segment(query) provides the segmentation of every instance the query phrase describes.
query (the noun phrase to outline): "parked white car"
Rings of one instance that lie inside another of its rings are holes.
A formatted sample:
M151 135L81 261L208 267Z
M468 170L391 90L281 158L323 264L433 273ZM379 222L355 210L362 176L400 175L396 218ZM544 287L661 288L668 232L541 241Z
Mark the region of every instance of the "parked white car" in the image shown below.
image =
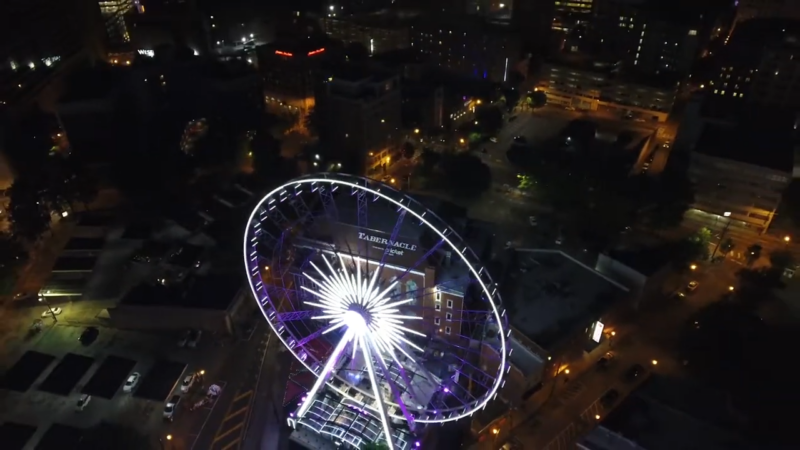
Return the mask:
M123 392L129 393L132 392L136 385L137 385L141 375L137 372L133 372L127 379L123 387Z
M173 395L170 399L166 404L163 413L163 418L172 421L174 417L178 405L181 399L181 395Z
M181 392L186 394L194 383L196 378L194 374L192 374L185 377L181 385Z

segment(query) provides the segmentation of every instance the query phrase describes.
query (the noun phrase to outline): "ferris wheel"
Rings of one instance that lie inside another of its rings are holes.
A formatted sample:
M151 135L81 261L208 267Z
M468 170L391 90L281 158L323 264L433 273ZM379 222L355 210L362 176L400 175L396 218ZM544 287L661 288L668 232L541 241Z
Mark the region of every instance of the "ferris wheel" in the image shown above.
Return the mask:
M244 240L244 259L250 287L261 311L281 343L314 377L313 384L287 420L295 428L306 427L356 449L368 442L385 442L388 447L402 449L421 446L416 437L426 425L454 421L470 416L496 398L508 371L507 320L495 283L472 249L457 232L419 202L380 182L351 175L324 173L294 179L268 193L253 210L247 223Z

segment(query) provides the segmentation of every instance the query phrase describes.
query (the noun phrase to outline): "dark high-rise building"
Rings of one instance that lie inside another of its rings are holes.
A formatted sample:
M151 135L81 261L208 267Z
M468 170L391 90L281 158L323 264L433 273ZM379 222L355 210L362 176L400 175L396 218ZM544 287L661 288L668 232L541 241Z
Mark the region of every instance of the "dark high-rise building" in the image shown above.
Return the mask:
M0 3L0 16L3 20L0 30L0 107L22 101L34 99L37 93L60 71L88 58L95 59L103 56L102 22L96 0L5 0Z
M130 17L135 11L136 6L133 0L97 0L103 20L106 32L106 37L109 47L115 51L119 50L131 42L130 30Z
M706 79L700 81L706 91L715 96L743 102L793 109L800 108L800 66L798 60L800 53L800 26L797 21L777 19L754 19L737 24L727 43L717 54L711 56L714 67Z
M781 19L800 20L800 2L793 0L737 0L736 22L738 23L757 18L766 18Z
M606 58L621 61L628 68L644 74L659 74L671 72L687 75L699 52L701 40L707 35L704 23L702 11L672 7L661 3L630 0L602 0L596 3L595 15L591 27L591 37L596 51Z

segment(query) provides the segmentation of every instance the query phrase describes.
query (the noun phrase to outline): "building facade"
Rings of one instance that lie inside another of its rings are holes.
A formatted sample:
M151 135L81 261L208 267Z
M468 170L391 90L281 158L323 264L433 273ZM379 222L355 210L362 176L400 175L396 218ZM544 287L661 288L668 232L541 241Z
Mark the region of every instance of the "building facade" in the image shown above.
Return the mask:
M314 106L315 88L318 78L318 73L332 57L336 51L328 47L325 41L293 40L280 40L273 43L257 47L256 52L259 71L264 79L265 98L268 108L274 112L279 113L305 114Z
M135 13L135 8L133 0L99 0L98 3L103 20L109 45L112 49L117 50L131 41L130 31L128 22L129 16Z
M558 62L542 64L536 87L547 95L548 103L563 106L569 106L585 110L608 110L620 116L631 116L654 122L665 122L677 96L678 84L667 81L663 85L658 86L628 79L619 74L615 66L585 61L580 64L567 64Z
M740 24L735 28L726 45L716 57L716 61L707 79L701 81L701 87L708 93L727 99L735 99L743 103L790 109L800 108L800 64L797 57L800 52L800 27L796 22L779 19L753 19Z
M343 153L342 158L352 158L365 162L367 170L374 169L390 161L390 150L399 145L402 132L402 104L400 76L392 73L385 73L360 67L347 67L331 70L317 88L316 107L321 119L320 137L323 142Z
M737 24L753 19L760 18L780 18L794 20L800 20L800 3L789 0L737 0L736 20Z
M591 27L594 32L592 38L600 53L609 58L622 61L626 68L634 69L639 73L656 75L664 73L675 72L683 75L688 74L700 49L701 40L706 33L702 28L702 16L698 13L690 10L679 15L654 9L646 4L611 0L598 3Z
M325 17L320 19L320 25L325 33L333 39L339 40L347 44L356 42L364 46L371 55L407 48L410 46L409 25L393 17L378 17L370 16L365 18L351 17Z
M520 53L518 36L510 28L486 23L479 18L464 16L462 21L454 17L440 21L427 18L417 21L411 28L411 45L421 56L439 67L467 76L500 82L507 81L509 71L514 69L520 59Z

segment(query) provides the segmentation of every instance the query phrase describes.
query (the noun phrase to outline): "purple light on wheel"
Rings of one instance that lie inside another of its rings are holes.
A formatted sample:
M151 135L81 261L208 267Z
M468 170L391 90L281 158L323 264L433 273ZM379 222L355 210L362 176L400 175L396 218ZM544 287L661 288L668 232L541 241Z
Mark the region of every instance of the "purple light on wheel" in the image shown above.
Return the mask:
M252 292L265 318L282 344L316 379L312 388L302 399L299 409L292 416L300 423L323 389L331 390L345 400L361 405L381 421L389 448L394 448L392 422L406 421L412 431L417 424L443 423L467 417L485 406L498 392L507 366L506 317L496 303L497 296L490 276L465 241L434 213L391 187L373 181L341 174L318 174L293 180L267 194L253 210L246 229L244 243L245 267ZM333 192L341 198L357 202L359 227L366 228L367 203L371 211L382 203L390 207L382 211L396 211L397 223L389 242L394 242L404 216L427 229L427 233L440 241L419 261L424 261L435 251L448 253L463 266L482 293L487 308L475 326L493 327L492 347L499 361L496 374L481 372L481 390L476 393L441 385L438 378L425 377L425 357L443 337L430 330L433 320L414 310L415 305L423 305L422 298L439 287L424 280L425 271L385 264L386 254L353 253L340 247L316 249L309 257L288 258L296 271L279 267L283 260L274 255L296 254L294 236L303 236L303 227L317 220L339 221ZM411 289L401 279L413 270L424 281L417 293L396 296L395 289ZM355 360L360 367L356 369L369 376L369 388L361 386L361 377L347 377L348 368ZM451 406L438 402L434 395L439 390L463 400ZM391 281L379 277L384 269L404 274ZM293 274L294 282L288 286L275 274ZM426 394L413 393L424 388L420 378L433 385ZM325 342L324 352L309 346L318 340ZM314 201L315 209L302 205L307 198ZM273 254L263 254L262 245L273 250ZM259 270L259 265L270 267L269 272ZM392 369L397 376L384 378Z

